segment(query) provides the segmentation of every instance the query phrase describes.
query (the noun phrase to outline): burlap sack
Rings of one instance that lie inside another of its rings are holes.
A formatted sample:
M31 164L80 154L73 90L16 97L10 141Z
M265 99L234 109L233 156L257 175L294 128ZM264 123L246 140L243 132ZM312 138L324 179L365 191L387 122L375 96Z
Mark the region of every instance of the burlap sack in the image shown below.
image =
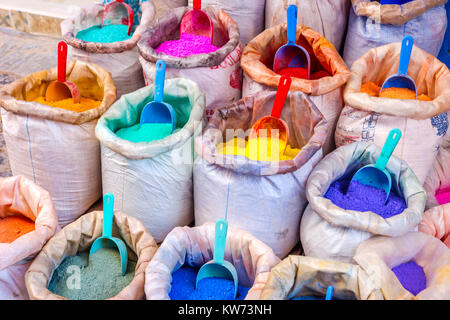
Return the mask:
M397 194L404 197L408 207L401 213L386 219L373 212L362 212L351 210L345 210L335 205L323 196L334 181L344 176L352 177L361 166L375 163L382 149L376 145L363 142L359 142L338 148L323 159L313 170L308 179L306 187L306 196L309 203L302 217L300 228L300 236L305 255L325 259L335 260L345 262L350 262L359 243L376 235L397 236L415 230L422 219L426 198L425 191L417 178L406 162L394 156L391 157L386 167L392 177L392 185Z
M418 95L426 93L433 101L405 100L374 97L360 92L362 84L368 81L374 82L381 86L387 77L398 73L398 68L401 43L392 43L369 51L354 63L351 69L352 74L345 88L344 93L345 106L339 118L335 134L336 147L357 141L373 142L379 146L383 145L389 132L393 128L399 128L402 132L402 137L399 144L394 152L395 155L405 160L418 177L420 182L424 182L435 160L443 138L448 129L448 117L446 112L450 110L450 73L447 67L434 57L417 47L413 47L408 73L415 81Z
M419 224L419 231L424 233L429 234L440 240L450 249L450 203L435 207L426 211L423 216L423 220Z
M434 56L437 56L442 45L447 25L447 19L444 4L446 0L415 0L403 5L381 5L379 1L367 0L351 0L353 7L350 11L347 34L345 42L344 55L344 60L349 67L358 59L370 49L391 43L401 41L405 35L412 35L416 46L428 52Z
M172 273L185 264L191 267L200 267L207 262L213 259L215 235L215 224L209 223L204 225L192 228L186 227L177 227L170 232L147 267L145 274L145 291L147 300L168 300L171 289ZM227 235L224 259L232 263L236 269L238 276L238 282L240 286L251 287L245 299L250 300L258 300L271 269L281 261L269 247L247 232L229 227Z
M96 64L110 72L117 88L117 95L118 99L123 94L132 92L144 86L144 81L142 72L142 68L138 60L139 55L136 45L149 25L154 21L155 12L155 8L152 1L146 1L141 4L142 14L139 25L134 28L133 36L128 40L111 43L88 42L75 38L78 32L96 25L101 25L104 5L99 3L86 7L82 8L70 18L65 20L61 23L61 31L63 38L69 45L68 54L69 60L78 60Z
M261 294L261 300L291 300L298 297L309 296L320 296L325 297L328 286L334 286L333 296L332 300L383 300L382 294L379 289L375 287L368 275L358 266L354 264L323 260L312 257L290 255L271 270L269 276Z
M155 49L164 41L179 39L180 23L185 13L189 11L188 7L176 8L163 16L146 31L138 44L140 55L139 59L143 68L146 85L154 83L155 74L155 65L157 60L164 60L166 64L166 79L175 78L184 78L189 79L197 83L206 96L206 105L205 120L209 120L215 109L226 105L241 98L242 74L240 68L240 59L242 48L239 39L239 28L226 12L215 6L206 6L202 10L206 12L213 22L214 33L213 38L213 45L220 47L217 51L206 54L201 54L180 58L156 53Z
M402 236L396 237L387 237L381 236L375 237L362 243L358 248L354 258L355 262L369 275L376 287L380 288L385 300L450 300L450 250L439 240L429 235L419 232L410 232ZM422 267L426 277L426 288L415 296L405 289L403 287L391 269L403 263L409 262L413 260Z
M297 43L303 46L309 51L311 58L311 71L321 66L333 75L330 77L325 77L318 80L306 80L293 77L289 96L299 96L293 99L301 99L302 93L308 94L310 99L317 107L329 123L329 129L326 142L323 147L324 155L334 149L333 133L338 118L343 106L341 87L347 82L350 72L332 44L317 32L304 26L297 26ZM242 55L241 66L244 71L243 98L261 91L276 91L281 76L272 71L272 67L274 56L278 48L287 43L286 23L267 29L251 41L245 48Z
M44 96L49 83L57 79L57 68L35 73L14 82L0 89L0 102L4 136L13 175L23 175L49 191L58 216L59 224L63 226L73 221L86 211L101 195L100 145L94 134L97 119L109 108L116 98L116 89L109 72L95 65L79 61L70 61L67 66L67 80L76 84L80 91L81 96L102 101L101 106L81 113L30 102L40 96Z
M88 251L95 240L102 235L103 219L103 211L92 211L82 216L78 219L65 227L52 238L37 256L26 273L25 278L27 290L31 300L67 300L67 299L52 293L47 288L54 271L62 262L67 257L76 255L79 252ZM145 298L144 290L145 274L145 269L157 250L157 245L152 236L140 221L120 211L115 211L113 222L113 237L119 237L127 244L128 259L136 262L135 276L129 285L124 288L119 294L111 298L113 300L140 300Z
M306 203L305 192L306 181L312 169L322 159L322 146L326 138L328 126L324 117L308 96L300 92L287 98L281 117L287 122L290 132L289 144L294 148L302 148L294 159L279 161L255 161L242 156L225 155L218 153L217 144L232 139L234 135L244 138L248 131L258 119L271 113L275 96L274 91L265 91L253 96L242 99L228 107L219 109L205 128L202 135L195 139L195 150L199 155L194 166L195 223L200 226L206 222L214 222L219 218L223 218L228 205L228 219L230 226L247 231L271 247L279 257L284 258L299 241L298 227ZM229 201L226 200L229 188Z
M252 39L264 30L265 8L267 0L255 0L251 1L233 0L203 0L201 2L202 6L215 5L223 9L235 21L239 28L241 42L244 46ZM188 1L190 7L192 8L193 0Z
M58 221L55 210L48 192L31 181L22 176L14 176L6 178L0 178L0 196L2 200L0 207L0 219L14 215L22 215L34 221L35 223L35 230L24 235L11 243L0 243L0 300L29 299L25 286L24 276L27 269L35 255L56 232L58 225Z
M341 52L343 48L347 26L349 12L351 4L349 0L286 0L266 0L265 17L265 25L266 29L279 24L286 22L287 18L286 8L291 4L297 5L298 9L298 23L307 26L323 35L327 39Z
M189 80L180 78L165 80L164 101L173 107L177 115L177 130L166 138L149 142L136 143L122 139L116 135L117 130L135 125L139 120L143 108L154 99L154 85L148 86L126 95L117 101L99 120L96 129L96 135L101 144L101 150L103 193L109 192L115 195L115 209L127 212L141 221L152 234L159 244L174 227L187 225L193 221L193 167L194 157L193 138L201 132L202 126L202 118L205 106L205 97L196 84Z

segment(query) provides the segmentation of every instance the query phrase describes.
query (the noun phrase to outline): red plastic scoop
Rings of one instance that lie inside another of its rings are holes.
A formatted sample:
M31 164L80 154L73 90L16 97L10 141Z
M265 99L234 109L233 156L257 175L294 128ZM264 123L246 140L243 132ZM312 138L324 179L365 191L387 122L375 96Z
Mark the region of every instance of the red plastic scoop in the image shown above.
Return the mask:
M67 44L63 41L58 42L58 69L57 80L51 82L47 88L45 95L46 101L50 102L73 98L74 103L78 103L80 99L80 94L78 89L76 85L72 82L66 81L66 74L67 52Z
M213 36L213 24L210 18L205 12L201 10L201 0L193 0L193 10L188 11L183 17L180 24L180 35L187 33L188 34L205 36L210 38L212 44Z
M127 4L122 1L124 0L117 0L107 4L104 9L103 14L102 23L101 27L104 27L106 25L117 24L121 24L128 25L128 35L130 35L134 22L134 13L132 8Z
M288 126L286 122L280 119L281 114L286 100L287 95L289 91L291 83L291 78L286 76L282 76L279 82L275 99L272 111L270 116L266 116L259 119L252 127L250 134L250 139L257 138L261 136L267 137L269 139L271 138L272 134L277 135L278 139L285 141L284 149L288 145L289 137L289 130Z

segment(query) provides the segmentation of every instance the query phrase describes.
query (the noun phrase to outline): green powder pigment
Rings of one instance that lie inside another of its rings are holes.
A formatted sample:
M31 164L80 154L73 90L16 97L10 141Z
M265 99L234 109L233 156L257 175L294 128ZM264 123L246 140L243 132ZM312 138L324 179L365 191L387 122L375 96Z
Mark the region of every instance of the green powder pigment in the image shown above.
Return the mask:
M120 25L106 25L102 29L100 25L94 26L87 29L81 31L77 33L76 37L87 42L111 43L121 41L127 40L131 38L132 34L128 35L128 25L118 24Z
M135 143L140 142L149 142L162 139L168 136L172 133L172 124L168 123L146 123L142 124L137 124L130 127L126 128L119 129L115 134L122 139L130 141Z
M123 277L121 273L121 262L118 250L110 248L101 248L89 257L89 252L82 252L75 256L67 257L58 267L54 272L48 288L53 293L71 300L104 300L115 296L133 280L135 272L136 262L128 260L127 267L127 273Z

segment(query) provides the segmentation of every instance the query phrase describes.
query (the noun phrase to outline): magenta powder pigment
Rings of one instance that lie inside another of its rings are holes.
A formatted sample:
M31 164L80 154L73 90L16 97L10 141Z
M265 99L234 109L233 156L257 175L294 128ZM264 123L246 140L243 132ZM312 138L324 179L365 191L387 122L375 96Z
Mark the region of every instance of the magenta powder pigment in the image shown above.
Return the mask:
M369 211L373 212L386 219L399 214L403 212L407 207L405 200L391 191L387 202L385 203L386 195L384 191L371 186L364 185L357 181L352 181L352 188L349 188L351 178L345 177L333 182L325 194L324 197L328 199L337 206L345 210L353 210L362 212Z
M220 48L211 44L211 39L206 36L195 35L189 34L182 34L179 40L166 41L160 44L156 50L157 53L167 54L168 55L178 57L186 57L191 55L200 54L204 54L216 51Z
M392 270L404 288L408 291L415 296L420 292L426 288L426 277L422 267L418 265L415 261L412 260L408 262L402 264L392 269Z

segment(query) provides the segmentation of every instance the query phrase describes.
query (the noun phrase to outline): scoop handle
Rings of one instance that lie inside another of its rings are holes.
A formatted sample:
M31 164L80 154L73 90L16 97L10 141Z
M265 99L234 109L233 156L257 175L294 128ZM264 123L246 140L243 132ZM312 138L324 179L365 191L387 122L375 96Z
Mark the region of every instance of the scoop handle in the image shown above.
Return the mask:
M155 86L154 101L159 102L163 102L164 87L165 73L166 69L166 65L165 61L161 60L158 60L156 64L155 81Z
M279 119L281 115L291 84L291 78L286 76L281 76L278 86L272 111L271 116Z
M66 74L67 54L67 46L66 42L62 41L61 40L58 44L58 61L57 80L60 82L65 82L66 80Z
M103 198L103 237L110 238L112 237L113 211L114 205L114 196L110 193L106 193Z
M196 10L200 10L201 8L201 0L193 0L193 9Z
M214 253L213 258L215 263L219 264L223 264L224 260L226 241L228 225L227 221L223 219L219 219L216 221L215 234Z
M375 167L381 170L385 169L387 164L399 141L402 135L401 131L399 129L395 128L390 131L385 143L375 165Z
M398 74L401 75L407 75L407 73L410 61L412 51L413 47L414 41L413 37L408 35L403 38L402 43L400 55Z
M287 11L287 30L288 44L295 44L296 42L296 38L297 18L297 12L298 10L296 5L292 4L288 6Z

